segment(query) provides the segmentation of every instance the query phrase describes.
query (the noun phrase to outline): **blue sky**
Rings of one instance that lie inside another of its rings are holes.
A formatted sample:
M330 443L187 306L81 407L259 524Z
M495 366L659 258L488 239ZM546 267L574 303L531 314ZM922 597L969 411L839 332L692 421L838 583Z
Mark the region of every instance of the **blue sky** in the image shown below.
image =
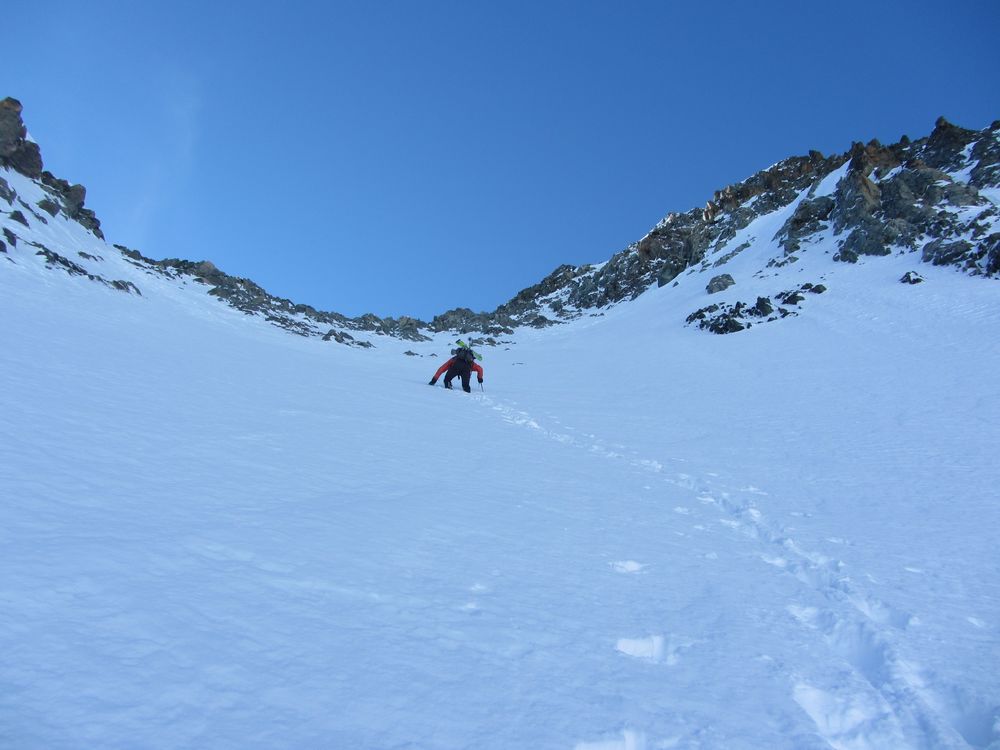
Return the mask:
M87 205L96 210L110 239L152 256L211 260L228 273L251 278L273 293L342 314L429 317L457 306L489 311L563 263L600 262L644 235L665 214L702 205L718 190L794 153L845 151L853 141L926 136L940 114L965 127L981 128L1000 118L1000 2L980 2L698 3L662 2L369 2L202 3L27 2L4 10L6 63L0 95L21 99L27 126L41 146L46 169L88 188Z

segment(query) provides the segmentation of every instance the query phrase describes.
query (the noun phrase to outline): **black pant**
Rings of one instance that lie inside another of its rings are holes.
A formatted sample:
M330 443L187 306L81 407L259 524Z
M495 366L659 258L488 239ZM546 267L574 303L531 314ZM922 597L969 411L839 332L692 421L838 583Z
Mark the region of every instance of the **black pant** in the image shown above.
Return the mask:
M461 377L462 387L465 392L471 392L470 381L472 372L470 363L462 361L457 361L451 365L446 373L444 383L446 387L450 388L452 380L456 377Z

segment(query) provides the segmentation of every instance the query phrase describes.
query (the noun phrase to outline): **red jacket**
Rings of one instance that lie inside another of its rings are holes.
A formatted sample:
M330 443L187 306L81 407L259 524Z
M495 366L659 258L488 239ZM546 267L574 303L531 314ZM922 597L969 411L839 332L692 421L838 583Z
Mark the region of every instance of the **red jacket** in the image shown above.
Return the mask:
M452 357L440 367L434 375L432 379L436 380L444 374L456 360L456 358ZM480 365L473 361L471 364L471 369L477 373L477 379L482 382L483 376L483 369Z

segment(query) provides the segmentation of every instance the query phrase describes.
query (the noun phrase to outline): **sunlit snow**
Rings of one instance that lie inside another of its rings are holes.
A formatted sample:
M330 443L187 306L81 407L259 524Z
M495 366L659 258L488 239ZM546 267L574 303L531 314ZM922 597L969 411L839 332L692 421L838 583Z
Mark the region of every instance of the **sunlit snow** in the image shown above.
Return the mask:
M723 337L684 327L685 315L706 304L709 270L567 325L518 332L502 345L484 349L485 390L467 394L426 385L455 339L416 344L372 335L372 351L298 337L227 307L199 285L147 274L61 215L28 229L0 216L22 239L0 258L0 653L0 746L27 750L95 748L426 748L631 750L661 748L1000 748L1000 554L997 550L1000 423L1000 289L997 282L920 264L910 254L837 265L826 247L812 246L795 265L754 276L764 266L755 248L731 261L738 283L712 300L752 300L808 281L828 285L794 317ZM142 297L46 268L29 240L51 245L96 275L135 282ZM767 244L793 206L743 230ZM896 283L910 269L928 281L915 286ZM7 176L27 201L31 186Z

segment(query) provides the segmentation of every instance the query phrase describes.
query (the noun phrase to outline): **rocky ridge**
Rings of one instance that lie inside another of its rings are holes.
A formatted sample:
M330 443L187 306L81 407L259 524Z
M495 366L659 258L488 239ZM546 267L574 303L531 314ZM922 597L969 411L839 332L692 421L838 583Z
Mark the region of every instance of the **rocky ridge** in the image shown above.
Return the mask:
M207 285L209 294L250 315L258 316L292 332L354 346L372 346L368 340L354 336L359 332L420 341L437 332L480 333L480 344L494 344L520 326L544 327L595 313L610 305L637 297L652 286L676 285L681 272L713 272L721 290L738 282L718 269L764 241L767 268L786 266L820 243L837 248L833 259L847 264L894 253L914 253L923 262L954 267L973 276L997 277L1000 265L1000 121L981 131L966 130L940 118L930 136L912 142L905 135L897 144L855 143L847 153L826 157L816 151L780 162L744 181L717 191L704 207L667 215L647 235L599 265L563 266L489 313L456 308L425 322L414 318L381 318L371 314L351 318L271 295L251 280L228 275L208 261L154 260L122 245L113 245L128 261L147 272ZM8 218L26 226L61 213L103 239L98 219L84 204L86 189L44 172L39 147L26 135L20 103L10 98L0 101L0 164L32 179L45 190L46 198L29 205L0 176L0 199L9 205ZM763 296L753 303L721 303L693 312L687 322L723 334L751 326L747 319L774 320L794 314L786 300L802 296L795 290L778 295L779 308ZM737 242L738 234L755 220L798 203L775 236ZM87 272L48 248L39 249L50 265L72 273ZM97 279L128 292L141 293L138 287ZM7 227L7 242L18 240Z

